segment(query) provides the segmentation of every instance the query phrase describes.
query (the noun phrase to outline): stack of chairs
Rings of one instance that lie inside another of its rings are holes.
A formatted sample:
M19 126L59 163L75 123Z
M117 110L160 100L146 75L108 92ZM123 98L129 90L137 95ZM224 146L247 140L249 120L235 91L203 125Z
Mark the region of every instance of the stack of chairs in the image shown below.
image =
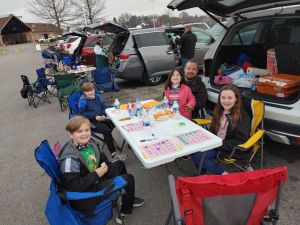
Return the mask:
M47 85L45 85L38 80L31 84L29 81L28 77L25 75L21 75L21 78L23 83L23 87L21 91L21 94L23 98L27 98L28 102L28 103L31 107L32 104L34 108L38 108L37 107L41 101L51 103L47 96L48 90Z

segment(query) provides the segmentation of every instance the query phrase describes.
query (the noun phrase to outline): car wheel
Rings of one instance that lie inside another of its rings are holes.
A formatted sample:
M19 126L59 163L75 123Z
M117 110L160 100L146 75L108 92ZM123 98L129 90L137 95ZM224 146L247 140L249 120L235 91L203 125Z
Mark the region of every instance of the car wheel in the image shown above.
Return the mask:
M42 41L41 39L40 43L44 43L43 39Z
M145 84L148 85L153 86L159 84L162 80L162 76L160 75L152 76L150 77L146 74L145 73L144 80Z

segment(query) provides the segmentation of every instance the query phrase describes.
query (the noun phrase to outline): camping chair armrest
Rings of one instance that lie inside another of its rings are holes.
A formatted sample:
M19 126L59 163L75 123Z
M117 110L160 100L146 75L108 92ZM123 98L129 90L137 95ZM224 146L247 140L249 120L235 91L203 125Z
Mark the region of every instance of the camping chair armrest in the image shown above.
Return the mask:
M97 192L68 192L60 193L60 197L63 199L68 200L78 200L90 198L95 197L104 196L108 196L114 193L114 192L122 190L122 188L128 183L120 176L118 176L114 178L112 184L108 186Z
M264 134L265 131L263 130L259 130L251 136L246 142L240 145L238 145L238 148L241 150L248 150L250 148L259 141Z
M182 220L180 211L177 197L176 192L175 180L174 175L170 174L168 177L169 187L173 209L175 220L177 225L177 221L181 221Z
M212 119L211 118L207 119L191 119L199 125L206 125L211 124Z

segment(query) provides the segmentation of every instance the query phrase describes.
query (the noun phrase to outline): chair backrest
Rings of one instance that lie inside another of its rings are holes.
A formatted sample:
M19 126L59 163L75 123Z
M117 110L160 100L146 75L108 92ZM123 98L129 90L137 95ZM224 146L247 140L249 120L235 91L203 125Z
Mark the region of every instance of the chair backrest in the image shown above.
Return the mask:
M260 125L261 125L261 129L263 129L263 123L265 107L263 102L259 100L246 98L243 98L243 106L250 118L251 122L251 127L250 136L252 136L256 131L259 126Z
M21 75L22 83L23 81L23 86L30 86L30 83L28 77L25 75Z
M102 68L97 68L96 70L92 71L92 75L94 79L94 82L98 84L102 84L107 83L112 81L112 72L110 68L109 67L106 67Z
M69 86L71 86L75 84L76 84L75 75L71 74L67 74L65 75L58 75L54 77L55 79L57 89L60 89L65 88Z
M47 140L44 140L40 145L40 146L35 149L35 158L38 163L45 171L48 174L52 181L53 181L57 184L59 184L61 181L61 175L56 158Z
M78 103L80 98L83 94L83 92L81 91L77 92L76 92L68 96L68 103L70 111L69 118L70 119L74 116L78 114L79 114Z
M37 75L39 79L46 79L45 69L44 68L40 68L36 70Z
M252 136L256 131L259 125L262 125L262 130L263 128L263 122L265 110L264 103L261 101L253 99L251 102L251 109L252 113L251 124L251 129L250 136Z
M234 224L259 225L266 213L270 204L276 199L280 185L287 179L287 168L275 168L273 169L266 169L248 172L230 174L225 176L215 175L210 175L194 177L178 177L176 183L176 192L181 215L185 220L186 225L206 225L215 224L230 225Z

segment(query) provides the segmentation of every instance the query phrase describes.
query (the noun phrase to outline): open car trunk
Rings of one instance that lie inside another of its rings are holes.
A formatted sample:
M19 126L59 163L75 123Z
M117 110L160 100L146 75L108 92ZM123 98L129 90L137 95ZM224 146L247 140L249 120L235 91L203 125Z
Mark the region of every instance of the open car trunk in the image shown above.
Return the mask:
M256 68L267 69L267 52L270 48L275 50L278 69L278 73L300 76L300 17L294 17L282 16L263 20L254 20L250 22L241 22L232 26L217 50L207 75L209 75L212 86L217 89L221 88L221 85L214 84L214 76L218 74L218 70L220 69L222 64L226 63L230 65L236 65L241 54L245 54L250 59L250 63ZM292 104L299 100L300 96L299 89L293 94L287 97L279 97L271 95L258 93L257 91L249 88L242 88L242 96L260 99L265 101L284 104ZM251 27L255 29L250 30Z

